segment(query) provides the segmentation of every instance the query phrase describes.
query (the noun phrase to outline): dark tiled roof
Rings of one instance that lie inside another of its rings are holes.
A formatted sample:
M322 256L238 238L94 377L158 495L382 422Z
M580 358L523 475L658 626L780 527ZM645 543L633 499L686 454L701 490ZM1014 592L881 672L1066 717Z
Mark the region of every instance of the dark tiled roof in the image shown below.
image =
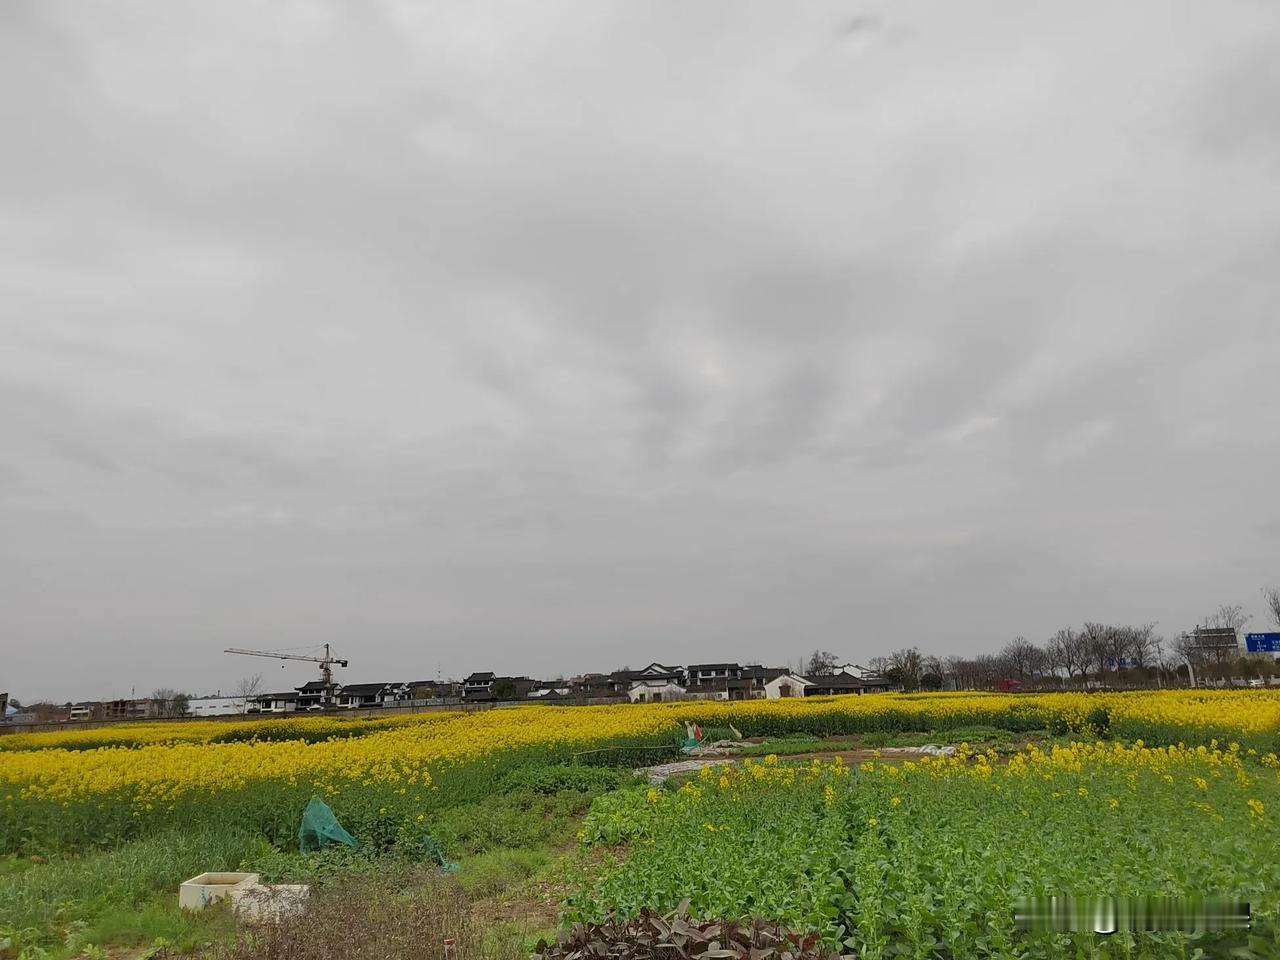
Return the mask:
M394 684L386 683L356 683L354 684L344 684L341 688L339 692L341 696L360 696L379 693L388 687L394 686Z
M694 672L716 670L736 670L740 669L740 665L736 663L711 663L707 664L690 664L687 668L689 672Z
M783 667L766 667L759 665L751 665L742 667L742 676L745 678L749 677L762 679L766 681L774 679L780 676L786 675L792 672L789 668Z
M807 677L813 685L821 689L858 689L866 685L861 679L850 674L843 672L839 674L823 676L813 676Z

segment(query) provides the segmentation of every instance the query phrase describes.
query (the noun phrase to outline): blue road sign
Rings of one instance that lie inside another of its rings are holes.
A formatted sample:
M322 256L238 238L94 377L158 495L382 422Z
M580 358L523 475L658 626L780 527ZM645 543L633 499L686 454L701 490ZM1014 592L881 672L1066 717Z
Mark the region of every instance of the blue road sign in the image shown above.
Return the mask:
M1280 632L1265 632L1261 633L1250 633L1246 635L1246 645L1248 652L1263 652L1280 653Z

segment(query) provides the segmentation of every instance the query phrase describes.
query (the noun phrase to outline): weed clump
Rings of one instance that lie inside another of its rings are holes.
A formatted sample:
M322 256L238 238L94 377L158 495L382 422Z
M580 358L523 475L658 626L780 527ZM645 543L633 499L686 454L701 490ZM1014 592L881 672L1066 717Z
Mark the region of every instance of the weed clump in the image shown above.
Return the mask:
M523 930L483 928L473 922L471 903L454 879L429 870L391 877L362 876L343 879L314 891L301 912L272 919L247 929L240 937L211 946L200 960L385 960L396 957L442 957L446 940L452 940L456 956L474 960L524 960Z

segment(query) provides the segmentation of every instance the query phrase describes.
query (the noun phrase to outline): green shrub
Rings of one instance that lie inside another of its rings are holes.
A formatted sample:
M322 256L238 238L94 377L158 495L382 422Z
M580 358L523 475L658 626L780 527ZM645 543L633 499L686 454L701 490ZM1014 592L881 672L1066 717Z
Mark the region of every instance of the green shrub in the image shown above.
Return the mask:
M1102 705L1098 705L1091 708L1086 717L1084 733L1100 738L1107 738L1110 733L1110 717L1108 709Z
M539 794L550 795L563 792L576 792L598 794L617 788L627 777L615 768L567 764L545 765L532 764L515 768L503 778L503 785L509 789L529 789Z

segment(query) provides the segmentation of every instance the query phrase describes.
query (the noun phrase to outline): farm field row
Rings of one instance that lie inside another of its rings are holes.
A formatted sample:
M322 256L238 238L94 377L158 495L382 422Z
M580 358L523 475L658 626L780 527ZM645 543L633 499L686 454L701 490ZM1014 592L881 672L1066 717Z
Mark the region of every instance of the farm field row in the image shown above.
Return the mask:
M653 717L728 723L765 735L796 731L833 734L902 729L944 729L976 723L1014 729L1055 729L1078 732L1104 714L1118 735L1172 742L1232 738L1259 748L1275 746L1280 732L1280 691L1254 690L1211 691L1169 690L1095 694L1076 692L1032 694L973 693L883 694L774 701L706 701L566 708L541 706L503 708L494 718L455 710L355 719L330 715L232 721L132 721L99 728L0 736L0 752L56 749L89 750L105 747L131 748L182 743L232 743L256 741L317 741L446 724L470 717L470 722L507 722L496 718L520 710L581 713L588 727L602 714L615 714L619 709L641 728Z
M1191 956L1196 946L1232 941L1228 934L1192 942L1179 933L1103 939L1087 935L1019 935L1014 926L1015 898L1050 894L1178 897L1213 894L1252 902L1254 948L1263 956L1280 956L1280 872L1276 836L1280 791L1275 759L1259 763L1237 748L1156 748L1097 743L1023 751L1002 764L993 752L893 763L873 759L852 768L838 758L790 765L776 757L704 770L675 790L643 786L598 798L580 833L584 843L624 852L571 898L568 919L597 921L611 911L670 910L685 899L698 916L761 916L781 919L795 929L820 932L831 948L860 957L999 957L1126 956Z
M576 707L539 706L355 720L315 717L242 723L133 723L79 734L11 737L0 758L0 902L46 940L74 927L92 900L101 914L117 889L128 918L144 903L172 923L171 888L186 870L250 868L286 882L386 869L385 864L455 859L470 890L487 891L513 870L523 877L558 863L567 918L593 919L613 910L670 909L687 898L697 913L765 916L823 936L829 947L866 956L1049 958L1080 942L1021 939L1012 928L1012 898L1039 892L1237 895L1255 905L1255 941L1280 956L1277 933L1280 692L1166 692L1133 694L954 694ZM714 732L844 747L893 739L955 741L946 731L981 731L1004 752L962 749L955 758L897 762L871 756L864 763L757 756L668 787L630 786L628 769L677 757L686 720ZM312 796L322 796L361 845L359 856L298 860L297 835L300 812ZM1171 936L1146 939L1124 954L1118 937L1087 956L1193 956L1195 942Z
M181 723L147 725L143 733L160 742L113 747L114 727L80 734L74 750L60 746L59 734L32 735L0 754L0 852L44 852L137 837L179 823L254 822L275 842L291 833L298 805L315 793L327 798L343 816L377 817L411 833L419 813L441 795L477 797L500 769L533 761L562 762L597 747L611 747L616 756L587 758L597 762L644 760L672 752L684 720L736 728L746 735L770 736L801 732L822 736L901 730L944 730L978 724L1014 731L1039 729L1088 737L1104 735L1156 744L1235 742L1260 754L1276 751L1280 737L1280 692L1178 692L1094 695L1073 693L1037 695L958 694L819 698L787 701L707 702L589 707L522 707L471 714L428 714L371 720L316 718L236 724L197 724L193 734ZM206 736L215 725L222 740L186 740L179 736ZM84 749L84 736L100 735L103 747Z

